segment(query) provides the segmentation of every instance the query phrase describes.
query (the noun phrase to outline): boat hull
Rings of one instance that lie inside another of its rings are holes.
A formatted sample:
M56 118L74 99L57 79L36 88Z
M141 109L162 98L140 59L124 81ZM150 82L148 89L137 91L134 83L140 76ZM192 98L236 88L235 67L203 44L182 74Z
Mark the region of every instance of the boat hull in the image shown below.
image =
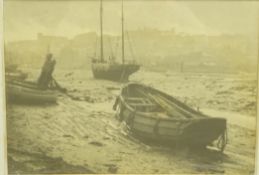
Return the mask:
M165 117L166 115L160 112L147 112L139 111L137 107L133 108L127 101L126 98L129 97L125 94L131 94L131 86L137 86L134 88L138 88L139 84L131 83L123 88L121 94L118 99L117 118L122 121L125 121L130 128L133 134L134 135L144 140L153 141L157 143L169 144L172 145L179 144L183 144L188 145L192 147L205 147L210 144L214 141L224 137L224 141L226 141L225 138L227 123L225 118L212 118L201 113L189 107L183 103L168 95L155 89L148 87L148 89L152 94L152 90L165 98L166 98L179 106L189 113L194 115L186 117L171 116ZM220 148L221 149L223 148L225 145Z
M140 66L135 64L118 64L100 63L93 63L92 66L92 70L93 74L96 79L104 79L114 81L128 81L130 75L139 70Z
M7 101L10 101L16 103L34 103L32 104L41 103L55 103L57 99L57 95L54 91L48 90L42 90L38 88L36 84L28 82L21 82L15 81L17 82L12 81L7 83L6 86Z
M22 80L22 81L26 79L28 76L28 74L27 73L17 72L6 72L5 75L6 79L11 80Z

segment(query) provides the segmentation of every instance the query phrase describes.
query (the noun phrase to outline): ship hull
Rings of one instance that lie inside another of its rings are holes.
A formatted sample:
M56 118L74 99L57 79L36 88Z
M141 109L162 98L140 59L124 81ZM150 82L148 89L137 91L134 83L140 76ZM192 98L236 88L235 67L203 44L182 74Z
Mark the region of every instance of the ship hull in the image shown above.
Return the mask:
M128 81L130 75L134 73L139 70L140 66L136 64L118 64L100 63L93 63L92 66L92 70L93 74L96 79L104 79L108 80L115 81L123 82Z

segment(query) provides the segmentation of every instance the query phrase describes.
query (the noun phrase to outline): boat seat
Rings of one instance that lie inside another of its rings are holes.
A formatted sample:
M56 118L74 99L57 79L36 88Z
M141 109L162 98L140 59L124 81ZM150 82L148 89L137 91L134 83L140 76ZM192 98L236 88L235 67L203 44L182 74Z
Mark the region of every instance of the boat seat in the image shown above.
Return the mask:
M139 104L153 104L150 99L146 98L136 97L128 97L124 99L126 100L126 101L130 103Z
M150 112L155 110L157 106L158 105L152 104L130 104L131 107L138 111L146 112Z
M143 104L139 103L129 103L129 105L134 106L147 107L153 107L158 105L153 104L149 104L145 103L146 104L141 103Z

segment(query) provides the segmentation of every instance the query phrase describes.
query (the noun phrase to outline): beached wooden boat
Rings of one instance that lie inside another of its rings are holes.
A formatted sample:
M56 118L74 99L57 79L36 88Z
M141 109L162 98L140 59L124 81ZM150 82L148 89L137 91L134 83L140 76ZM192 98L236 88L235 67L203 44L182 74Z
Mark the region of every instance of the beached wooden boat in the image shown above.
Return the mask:
M17 71L18 67L18 65L16 64L10 63L6 63L5 66L5 71L9 72L13 72Z
M17 81L7 81L6 83L6 87L7 101L17 102L22 103L55 103L57 99L57 95L55 91L49 90L43 90L39 88L38 88L37 84L33 82Z
M28 76L28 74L23 72L5 72L5 76L7 80L25 80Z
M158 143L175 144L184 144L192 147L203 148L210 144L214 141L218 140L218 148L223 151L227 142L226 137L226 119L222 118L212 118L195 110L171 96L154 88L140 84L134 83L130 83L123 87L120 96L118 97L114 106L114 110L117 110L117 116L119 120L126 122L134 135L143 139L155 141Z
M22 71L18 69L18 65L16 64L12 64L8 63L10 64L5 65L5 78L8 80L25 80L28 76L28 74L23 72Z

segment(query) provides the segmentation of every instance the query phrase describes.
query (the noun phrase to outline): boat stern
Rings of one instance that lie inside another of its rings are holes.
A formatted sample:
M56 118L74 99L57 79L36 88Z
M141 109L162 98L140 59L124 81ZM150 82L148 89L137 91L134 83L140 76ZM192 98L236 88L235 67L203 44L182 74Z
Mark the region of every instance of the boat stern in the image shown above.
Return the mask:
M222 118L203 118L205 119L200 119L192 120L184 129L180 137L181 142L194 147L196 146L199 147L205 147L210 144L214 141L217 140L221 140L221 147L219 144L218 146L221 150L223 146L224 147L225 147L226 141L226 135L227 123L226 119Z

